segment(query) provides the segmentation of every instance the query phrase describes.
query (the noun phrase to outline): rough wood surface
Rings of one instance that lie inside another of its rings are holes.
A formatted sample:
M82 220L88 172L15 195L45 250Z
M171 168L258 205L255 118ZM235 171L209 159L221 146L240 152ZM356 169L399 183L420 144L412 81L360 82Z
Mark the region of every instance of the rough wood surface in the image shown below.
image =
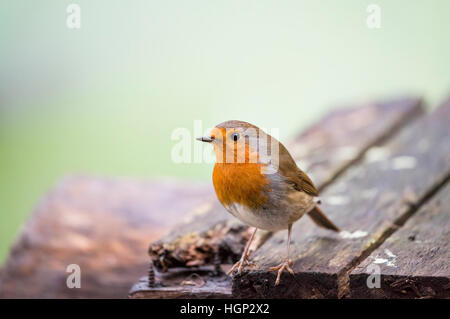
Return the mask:
M369 147L391 135L394 131L422 113L422 103L420 99L414 98L404 98L381 103L372 103L357 107L342 109L330 113L297 137L288 146L300 167L308 173L319 190L331 181L347 167L357 160ZM164 271L172 267L181 267L200 266L210 264L218 250L223 263L233 263L239 259L249 235L247 227L228 214L214 196L210 198L205 198L205 203L199 210L198 214L188 221L175 228L172 233L150 245L149 253L158 270ZM271 234L260 233L257 242L262 243Z
M342 109L332 112L294 139L288 146L299 166L306 170L320 190L348 167L360 158L369 147L386 139L396 131L422 113L422 104L420 99L412 98L406 98L380 103L373 103L357 107ZM215 200L208 199L202 212L187 223L175 228L171 234L150 245L149 253L158 270L166 270L172 267L180 267L203 266L212 262L218 250L220 262L227 264L237 261L249 236L248 228L224 211L220 204ZM260 244L270 237L270 233L260 231L257 240ZM146 291L148 299L157 296L158 287ZM186 297L190 297L190 293L186 292ZM178 288L187 291L184 287ZM141 287L146 286L141 282Z
M294 261L293 268L295 276L284 272L279 286L274 287L276 273L266 271L268 267L279 264L285 258L286 248L286 232L279 232L268 241L253 255L252 262L256 263L256 268L234 277L232 294L237 297L264 297L307 298L342 297L348 294L348 272L362 260L413 213L417 206L448 179L450 168L450 145L449 141L450 103L446 103L432 115L421 118L405 128L385 144L369 149L362 161L345 172L322 193L322 210L345 231L339 235L317 228L307 218L303 218L294 225L292 234L291 257Z
M352 298L450 298L450 184L448 184L408 220L405 225L392 235L350 274L350 290ZM379 267L380 281L380 288L368 288L367 281L368 277L374 273L374 266Z
M230 264L220 270L222 273L216 271L210 267L200 267L196 269L188 268L170 268L167 272L155 274L155 283L154 287L149 287L148 282L148 277L143 277L130 289L129 297L137 299L146 298L158 299L167 298L177 299L178 298L190 298L194 299L209 298L231 298L231 277L221 275L230 268Z
M204 202L204 195L211 191L210 187L200 184L176 181L142 181L127 179L110 179L75 177L63 181L40 203L28 222L0 272L0 298L125 298L130 288L148 269L148 258L147 253L148 243L155 240L167 232L175 222L196 211ZM66 267L70 264L78 264L81 268L81 289L69 289L66 285L67 274Z

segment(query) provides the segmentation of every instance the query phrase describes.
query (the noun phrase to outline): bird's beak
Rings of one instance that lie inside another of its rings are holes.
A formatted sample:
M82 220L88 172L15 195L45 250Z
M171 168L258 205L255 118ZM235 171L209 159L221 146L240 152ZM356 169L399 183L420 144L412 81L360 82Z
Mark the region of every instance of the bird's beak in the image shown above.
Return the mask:
M204 137L197 137L196 140L204 142L208 142L209 143L213 141L214 139L210 137L206 136L202 136Z

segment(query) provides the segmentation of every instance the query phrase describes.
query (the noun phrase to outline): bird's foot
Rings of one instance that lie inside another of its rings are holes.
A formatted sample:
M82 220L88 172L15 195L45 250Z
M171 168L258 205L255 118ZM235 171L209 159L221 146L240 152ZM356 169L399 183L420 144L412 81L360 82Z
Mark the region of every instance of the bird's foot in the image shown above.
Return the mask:
M289 259L286 259L286 260L277 266L269 268L269 271L278 271L277 280L276 278L275 286L279 285L280 281L281 274L282 274L284 270L286 270L293 275L294 275L294 273L292 269L289 267L292 265L293 261Z
M254 266L254 264L249 261L248 258L250 256L242 256L240 260L234 264L232 268L228 271L227 275L231 275L237 268L237 273L240 275L245 266Z

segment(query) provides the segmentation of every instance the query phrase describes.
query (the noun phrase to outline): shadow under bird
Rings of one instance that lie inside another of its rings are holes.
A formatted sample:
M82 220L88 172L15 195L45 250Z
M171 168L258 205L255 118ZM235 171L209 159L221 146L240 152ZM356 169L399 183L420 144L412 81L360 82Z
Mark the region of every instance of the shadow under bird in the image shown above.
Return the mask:
M318 196L318 192L310 178L299 168L292 157L283 144L256 126L243 121L232 120L224 122L214 127L208 136L200 137L196 140L213 144L216 160L213 173L213 183L217 197L227 211L247 225L254 227L240 260L228 271L231 275L236 269L239 274L248 263L249 249L258 228L270 231L288 229L287 256L278 266L269 268L270 271L279 271L275 284L279 284L281 275L285 269L294 275L291 268L292 262L289 258L289 254L292 224L307 213L317 225L324 228L339 232L339 228L319 209L314 198Z

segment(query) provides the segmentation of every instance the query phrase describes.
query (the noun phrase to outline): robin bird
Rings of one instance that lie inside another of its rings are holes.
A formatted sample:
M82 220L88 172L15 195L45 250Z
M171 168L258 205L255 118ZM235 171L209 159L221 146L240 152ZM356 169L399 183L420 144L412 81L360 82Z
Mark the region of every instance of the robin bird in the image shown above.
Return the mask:
M196 140L212 144L215 153L216 161L213 172L213 183L217 197L227 211L247 225L254 227L240 260L229 271L230 275L236 270L240 274L244 267L249 264L249 250L257 229L263 229L269 231L288 230L287 255L284 261L277 266L269 268L270 271L278 271L276 285L280 283L280 277L284 270L294 274L291 268L292 262L289 257L292 224L307 213L318 226L335 231L340 231L338 227L333 224L318 207L314 198L318 196L318 192L310 178L299 168L292 157L283 144L254 125L243 121L232 120L224 122L214 127L208 136L200 137Z

